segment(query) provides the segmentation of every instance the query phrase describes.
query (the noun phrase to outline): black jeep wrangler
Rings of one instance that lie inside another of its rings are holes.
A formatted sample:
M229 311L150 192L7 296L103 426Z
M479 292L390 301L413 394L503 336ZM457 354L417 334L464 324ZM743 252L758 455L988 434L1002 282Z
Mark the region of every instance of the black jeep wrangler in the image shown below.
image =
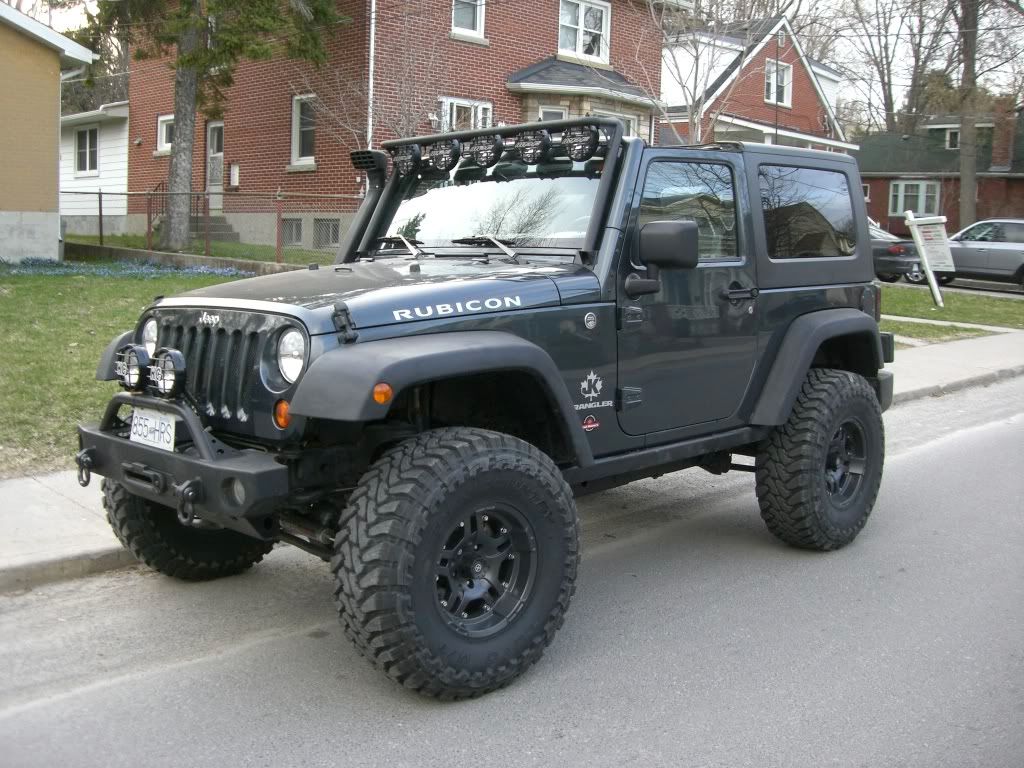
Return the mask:
M367 192L334 265L233 282L154 301L131 330L111 342L98 366L97 378L122 383L99 424L80 427L79 482L99 473L110 523L125 546L150 567L181 579L202 580L238 573L258 562L278 541L297 546L328 561L336 579L335 599L345 632L378 669L409 688L440 698L472 697L507 684L537 660L562 623L574 591L579 553L575 496L690 467L754 472L761 515L774 535L794 546L829 551L851 543L868 519L879 487L884 458L883 412L892 400L892 337L878 332L879 301L858 167L850 156L765 145L645 146L614 119L584 118L387 141L383 151L356 151L352 163L367 179Z

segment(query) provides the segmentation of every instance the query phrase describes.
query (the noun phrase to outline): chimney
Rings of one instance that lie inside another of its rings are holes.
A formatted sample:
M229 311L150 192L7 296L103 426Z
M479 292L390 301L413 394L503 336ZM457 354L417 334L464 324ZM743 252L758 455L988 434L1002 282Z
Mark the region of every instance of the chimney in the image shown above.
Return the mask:
M1018 121L1015 103L1012 98L1003 97L996 100L993 108L994 124L992 139L991 164L990 171L999 172L1005 172L1009 171L1013 162L1013 156L1016 130Z

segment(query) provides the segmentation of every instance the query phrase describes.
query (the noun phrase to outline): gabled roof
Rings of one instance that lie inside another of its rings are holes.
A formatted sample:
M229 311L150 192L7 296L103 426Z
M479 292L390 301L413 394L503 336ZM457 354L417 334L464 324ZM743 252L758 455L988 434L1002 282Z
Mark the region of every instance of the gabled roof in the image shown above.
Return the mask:
M600 70L552 56L511 74L506 84L509 91L544 93L575 93L606 97L617 100L641 104L650 107L657 103L640 88L632 83L622 74L614 70Z
M955 127L960 125L960 114L937 114L931 116L920 125L924 128L936 128ZM976 118L976 126L981 127L990 127L994 126L994 116L991 114L978 114Z
M0 3L0 22L9 26L42 44L59 52L63 66L72 66L91 63L98 57L86 48L42 23L24 14L5 3Z
M787 18L783 16L774 16L762 19L753 19L709 28L702 33L721 43L725 47L735 47L736 54L716 80L706 88L702 102L705 109L714 102L732 80L736 78L743 65L756 56L770 39L783 28L788 34L800 58L805 64L808 74L820 101L824 106L839 139L846 142L845 134L820 86L814 68L825 69L841 78L844 74L807 57ZM670 107L670 111L677 112L680 108Z

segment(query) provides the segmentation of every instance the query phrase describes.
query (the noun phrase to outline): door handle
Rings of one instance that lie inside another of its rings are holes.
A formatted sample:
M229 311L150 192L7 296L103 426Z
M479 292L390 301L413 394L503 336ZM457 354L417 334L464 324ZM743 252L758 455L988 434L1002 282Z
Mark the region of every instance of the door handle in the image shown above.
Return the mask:
M733 302L739 301L756 299L759 294L759 290L755 287L747 288L736 288L730 287L720 289L718 296L721 300Z

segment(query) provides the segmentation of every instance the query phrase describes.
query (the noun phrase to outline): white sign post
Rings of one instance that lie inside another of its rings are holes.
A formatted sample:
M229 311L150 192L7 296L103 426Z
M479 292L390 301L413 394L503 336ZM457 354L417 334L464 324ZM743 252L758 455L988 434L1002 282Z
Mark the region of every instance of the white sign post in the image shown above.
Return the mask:
M941 308L945 307L934 272L954 272L955 268L945 230L946 216L936 216L915 218L913 212L908 210L905 214L905 219L915 245L932 294L933 300Z

